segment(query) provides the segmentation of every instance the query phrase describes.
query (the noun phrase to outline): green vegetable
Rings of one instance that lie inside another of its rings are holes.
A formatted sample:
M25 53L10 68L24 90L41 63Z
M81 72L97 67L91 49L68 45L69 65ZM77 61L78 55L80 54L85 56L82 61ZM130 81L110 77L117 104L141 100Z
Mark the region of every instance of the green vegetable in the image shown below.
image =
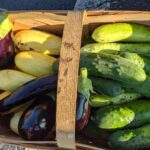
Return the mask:
M113 149L118 150L134 150L148 148L150 147L150 125L146 125L141 127L140 128L128 130L118 131L112 134L109 139L109 144Z
M95 95L91 96L90 101L89 101L91 106L95 107L99 107L111 104L119 104L129 102L137 99L141 97L141 95L136 93L123 93L115 97L111 97L104 95Z
M107 131L102 129L100 129L97 127L95 125L92 121L89 121L88 125L82 130L82 133L86 136L93 139L98 140L103 139L104 140L108 140L108 138L112 132L111 131Z
M134 128L145 124L148 123L150 123L150 101L148 100L136 100L138 101L133 101L129 103L118 105L107 106L99 109L96 112L94 116L94 120L98 127L102 129L117 129L126 127L130 128Z
M108 79L97 77L91 77L92 82L95 92L96 90L99 94L100 93L110 96L116 96L120 94L124 91L123 88L122 88L120 83L116 81Z
M129 84L136 84L141 82L145 80L146 79L146 75L143 69L130 61L128 59L121 57L117 55L107 54L82 54L81 56L80 63L80 67L86 67L88 70L89 75L103 77L115 80Z
M145 56L142 56L144 63L145 64L144 69L147 74L150 74L150 58Z
M102 52L107 53L118 54L119 51L130 52L144 55L145 56L150 56L150 44L148 43L94 43L92 44L88 44L81 48L81 53L98 53Z
M92 37L95 41L100 42L120 42L118 41L125 42L150 42L150 28L147 27L142 25L127 23L116 23L112 24L109 24L103 25L95 29L92 35Z
M122 57L123 57L129 60L137 65L142 68L144 68L144 64L145 66L143 58L139 55L135 53L127 52L119 52L118 54Z
M81 68L80 70L80 74L78 82L78 92L82 94L84 97L85 95L85 97L88 101L90 97L90 92L93 93L94 93L93 89L92 82L88 77L88 75L87 68Z

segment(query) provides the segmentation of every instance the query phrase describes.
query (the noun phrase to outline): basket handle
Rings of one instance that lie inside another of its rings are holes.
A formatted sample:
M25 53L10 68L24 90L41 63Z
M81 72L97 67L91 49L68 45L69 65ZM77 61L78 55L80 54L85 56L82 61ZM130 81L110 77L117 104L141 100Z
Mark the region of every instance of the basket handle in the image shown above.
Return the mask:
M86 13L79 11L69 11L67 17L64 28L63 38L62 42L60 55L59 72L58 78L57 97L57 101L56 122L56 138L58 147L66 148L71 149L75 149L75 132L76 112L76 106L77 92L78 74L79 64L80 54L80 50L82 34L83 21L84 15Z

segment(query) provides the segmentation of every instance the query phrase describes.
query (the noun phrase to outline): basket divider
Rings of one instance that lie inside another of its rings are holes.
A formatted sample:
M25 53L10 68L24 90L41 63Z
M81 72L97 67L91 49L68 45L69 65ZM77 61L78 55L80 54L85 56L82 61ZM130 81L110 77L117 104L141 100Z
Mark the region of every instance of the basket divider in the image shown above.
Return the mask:
M82 35L82 31L84 15L86 13L79 11L69 11L67 17L65 24L62 43L61 48L60 56L59 69L58 81L57 94L57 101L56 122L56 138L58 147L66 148L71 149L75 149L75 132L76 112L76 107L77 91L78 75L79 63L80 55L80 51Z

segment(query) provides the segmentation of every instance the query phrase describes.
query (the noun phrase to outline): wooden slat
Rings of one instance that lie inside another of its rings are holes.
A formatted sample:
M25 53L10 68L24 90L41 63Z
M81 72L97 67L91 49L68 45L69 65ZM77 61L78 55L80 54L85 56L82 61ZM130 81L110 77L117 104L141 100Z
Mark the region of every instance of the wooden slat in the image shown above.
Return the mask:
M80 49L82 33L83 18L84 14L83 12L69 12L67 18L67 20L65 24L62 43L61 50L60 58L59 73L58 83L57 94L57 98L56 127L56 137L58 146L64 148L75 149L75 131L76 111L76 104L77 92L78 72L79 65Z
M100 23L115 22L139 22L139 21L141 22L150 21L150 12L144 13L135 12L131 13L132 12L125 14L127 13L114 12L114 14L109 14L108 12L97 16L88 16L85 21L86 24L93 23Z

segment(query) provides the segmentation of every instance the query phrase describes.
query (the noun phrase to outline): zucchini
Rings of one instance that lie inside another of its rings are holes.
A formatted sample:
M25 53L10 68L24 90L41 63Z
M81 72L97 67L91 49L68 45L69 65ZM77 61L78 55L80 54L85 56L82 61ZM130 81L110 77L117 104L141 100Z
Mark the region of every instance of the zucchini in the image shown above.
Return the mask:
M96 92L101 93L105 95L111 96L115 96L119 95L124 92L123 88L122 88L120 83L116 81L104 78L96 77L90 77L91 81L92 79L92 84L94 88L94 91L98 91Z
M141 100L134 101L124 104L108 106L101 108L97 110L94 116L94 121L99 128L104 129L108 129L110 130L124 128L133 128L138 127L145 124L150 123L150 101L141 99Z
M94 43L92 44L88 44L82 47L81 49L81 53L98 53L102 52L103 53L107 53L118 54L119 51L130 52L140 54L146 56L150 56L150 44L148 43Z
M81 54L80 63L80 67L86 67L88 70L89 75L93 76L102 77L108 78L128 84L136 84L140 83L146 79L146 75L143 69L130 61L128 59L121 57L117 55L107 54Z
M10 91L14 91L21 86L26 83L36 78L36 77L33 76L22 72L20 71L9 69L4 69L6 70L1 70L0 73L0 88L1 90Z
M15 57L15 63L18 68L24 72L25 72L32 75L37 77L41 77L51 75L53 75L52 66L53 64L57 59L51 56L45 55L41 53L33 51L26 51L18 53Z
M92 107L99 107L111 104L119 104L129 102L137 99L141 97L141 95L137 93L123 93L115 97L112 97L104 95L95 95L91 96L91 97L89 102Z
M92 37L95 41L100 42L150 42L150 28L142 25L130 23L116 23L112 24L109 24L103 25L95 29L92 35Z
M113 133L112 134L109 138L109 144L113 149L118 150L133 150L149 148L150 146L150 125L146 125L144 126L143 126L139 128L127 130L118 131Z
M54 55L59 55L61 46L61 43L62 39L56 35L41 31L30 29L32 30L22 30L16 33L14 37L14 42L15 44L21 51L32 50L47 54Z

